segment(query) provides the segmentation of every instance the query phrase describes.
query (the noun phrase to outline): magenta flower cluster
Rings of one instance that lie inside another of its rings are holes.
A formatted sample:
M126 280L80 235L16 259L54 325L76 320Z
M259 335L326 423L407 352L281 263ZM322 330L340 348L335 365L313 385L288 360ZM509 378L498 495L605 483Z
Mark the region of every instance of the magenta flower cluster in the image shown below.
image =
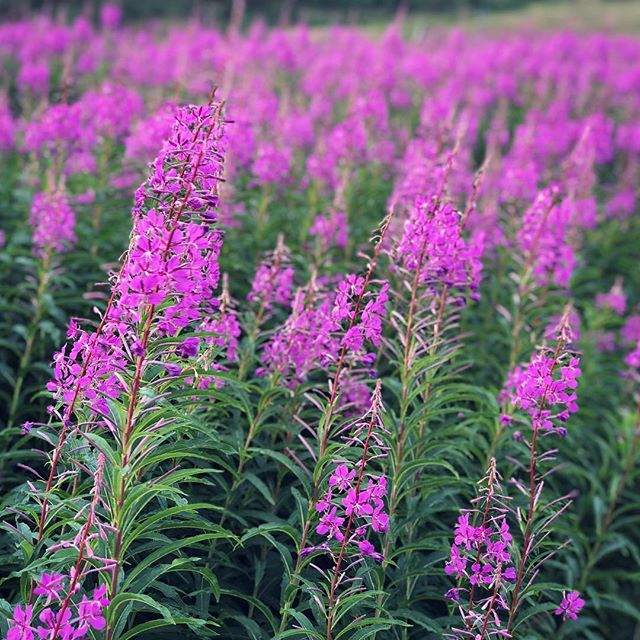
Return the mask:
M151 176L137 191L133 210L134 227L127 256L120 272L114 279L112 300L97 332L89 334L73 323L69 332L70 341L54 358L54 380L47 387L67 405L80 395L87 399L92 409L104 415L108 410L108 399L118 397L123 387L118 374L135 358L144 357L150 340L155 337L172 337L188 327L198 327L204 318L215 311L218 302L214 292L218 285L220 272L218 258L223 238L216 226L217 184L221 174L224 145L222 123L218 106L204 107L189 106L179 110L171 135L153 164ZM177 354L185 358L196 356L195 350L181 350Z
M515 568L510 564L511 557L508 549L511 543L512 537L505 517L475 527L471 521L472 514L465 513L459 516L457 524L454 530L455 537L450 552L450 557L445 566L445 574L468 580L471 585L488 587L502 579L512 582L516 579Z
M568 593L563 592L563 598L558 608L553 612L557 615L562 616L564 620L576 620L585 604L585 600L580 597L580 593L577 591L572 591Z
M294 299L292 312L282 328L271 338L264 348L261 373L276 372L292 382L304 380L310 371L316 368L323 368L335 363L343 350L366 366L371 366L375 355L363 351L367 341L377 347L380 343L383 317L386 311L389 287L388 283L382 283L377 293L365 289L365 278L351 274L339 282L334 296L311 288L299 290Z
M618 316L622 316L625 311L627 303L627 298L622 286L622 281L617 280L609 291L596 294L595 301L596 308L608 308L614 311Z
M389 283L383 283L377 296L370 296L361 310L360 304L364 295L364 278L351 274L339 283L331 314L332 319L336 325L336 330L344 321L349 321L350 325L342 340L342 345L355 352L359 351L367 339L375 346L379 346L382 332L382 318L385 313L388 300ZM359 318L355 317L359 311Z
M317 546L301 549L301 556L307 556L317 551L327 551L333 554L339 549L336 571L340 572L340 564L345 555L372 558L378 562L383 561L383 556L376 548L369 534L385 534L389 527L389 517L384 503L387 492L387 479L384 473L376 473L371 470L376 461L385 457L387 448L384 441L385 429L381 419L382 408L379 382L373 393L370 405L365 414L346 427L348 433L344 438L344 447L350 458L335 461L324 492L314 505L319 518L315 531L326 540Z
M316 511L321 514L319 523L316 528L316 533L326 537L327 543L333 539L341 543L345 541L345 534L349 536L346 543L357 546L361 554L381 560L382 556L375 551L375 546L366 538L369 528L377 533L385 533L388 528L388 516L385 510L384 499L387 493L387 482L385 476L368 476L366 488L362 487L357 468L342 464L338 464L329 479L329 486L326 492L316 504ZM352 528L347 528L346 523L350 518L354 521Z
M62 190L37 193L33 197L29 219L33 232L32 238L35 254L42 255L52 252L60 253L71 249L76 241L74 229L75 225L75 214L69 203L66 193Z
M525 212L517 237L519 248L524 258L526 266L531 269L536 280L540 285L553 284L564 289L568 288L576 263L575 254L570 235L571 227L570 212L566 204L568 200L561 202L560 189L556 184L539 193L531 207Z
M99 631L105 628L106 622L103 609L111 603L107 597L107 586L103 584L93 590L91 597L83 594L81 599L69 602L75 593L68 593L68 583L73 581L68 577L56 572L41 574L33 591L34 595L44 598L44 606L36 616L36 605L18 605L14 608L6 640L80 640L87 637L92 630Z
M554 354L547 351L539 351L524 368L518 368L511 373L507 382L506 391L501 394L501 401L510 403L513 407L526 411L531 418L533 430L553 431L561 435L566 435L565 426L558 426L557 422L564 424L568 421L569 417L578 410L576 389L581 372L580 367L580 359L567 352L560 354ZM508 423L513 419L508 412L503 414L502 421Z
M473 293L477 292L482 265L481 260L483 252L483 234L477 234L469 241L464 239L462 233L462 214L450 204L442 202L438 196L428 198L418 198L404 226L403 233L396 250L399 261L408 272L419 272L420 283L436 290L445 285L450 289L469 290Z
M445 598L454 604L458 610L464 627L452 629L453 633L444 635L448 638L472 638L511 637L501 615L509 611L511 586L517 579L517 572L512 560L512 550L514 542L507 519L508 510L505 506L505 496L501 495L495 459L491 459L488 474L480 482L480 496L474 500L474 508L462 511L454 530L454 538L444 570L446 574L457 579L457 585L446 592Z
M294 269L288 263L286 248L282 245L276 249L271 257L261 263L254 276L248 298L250 302L258 303L263 306L265 310L270 310L274 304L285 306L291 302L294 277Z
M341 249L346 248L348 240L348 222L346 213L333 209L328 216L321 215L317 215L309 231L310 235L316 237L320 240L322 250L326 251L330 248L335 247Z

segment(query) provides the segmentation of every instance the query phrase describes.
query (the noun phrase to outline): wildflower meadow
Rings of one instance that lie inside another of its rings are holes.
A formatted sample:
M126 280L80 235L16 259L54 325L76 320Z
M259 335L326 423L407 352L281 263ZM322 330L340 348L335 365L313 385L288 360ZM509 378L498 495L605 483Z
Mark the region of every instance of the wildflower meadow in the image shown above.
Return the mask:
M0 639L5 640L161 640L165 638L243 640L554 640L640 639L640 37L594 29L485 31L441 27L408 33L402 14L379 30L352 26L217 25L195 16L178 21L125 22L118 4L106 4L74 15L44 11L0 22Z

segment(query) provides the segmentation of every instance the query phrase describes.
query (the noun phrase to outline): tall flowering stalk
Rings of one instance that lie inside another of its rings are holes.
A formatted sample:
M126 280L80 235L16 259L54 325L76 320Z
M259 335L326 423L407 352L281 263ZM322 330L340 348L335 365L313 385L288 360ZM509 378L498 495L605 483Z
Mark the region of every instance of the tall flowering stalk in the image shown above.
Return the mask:
M254 309L253 322L248 334L248 347L242 355L239 370L239 375L241 379L245 376L250 364L249 360L261 331L262 326L270 317L279 306L285 307L291 304L295 272L291 264L290 251L284 242L284 235L279 233L276 248L262 260L254 275L247 298Z
M87 409L104 420L109 412L108 400L118 398L125 389L124 381L116 374L126 371L129 361L136 363L125 433L130 432L149 340L153 337L171 336L198 320L218 281L219 273L217 259L223 236L211 225L215 222L216 186L221 174L221 156L216 143L222 136L219 104L205 107L188 107L178 113L172 134L154 163L152 176L137 191L133 212L134 228L121 271L113 277L111 296L95 332L87 332L72 321L68 334L71 340L54 358L54 380L47 386L58 402L57 413L61 416L62 426L58 444L54 451L46 490L50 490L55 477L56 465L75 411ZM38 537L42 537L47 511L47 501L45 497L40 520Z
M518 289L514 298L516 307L513 316L509 369L513 368L521 356L522 347L521 343L527 320L527 305L533 300L538 292L545 296L545 288L552 286L567 292L575 266L575 250L572 243L576 223L571 217L570 200L563 195L561 188L556 184L539 191L533 203L524 213L515 239L517 259L522 263L517 279Z
M510 513L508 499L502 492L495 459L492 459L486 475L480 482L479 496L473 501L473 507L463 512L458 519L454 532L455 536L445 568L446 574L457 578L457 586L449 590L445 597L455 604L464 625L461 629L455 627L444 637L481 639L488 638L511 638L505 627L504 613L508 610L509 586L517 577L511 556L512 537L507 517Z
M368 557L380 562L383 557L371 540L369 534L384 534L388 528L388 517L384 502L387 491L387 481L383 472L375 472L375 466L380 467L380 459L386 455L386 431L382 419L381 384L379 380L372 395L371 405L365 415L341 429L344 446L332 456L335 461L324 492L315 505L319 520L315 530L317 535L325 537L325 541L316 546L303 548L300 553L304 558L320 553L329 553L333 568L325 575L330 579L326 609L326 639L331 640L335 637L337 620L341 618L340 609L343 600L360 591L349 576L350 570Z
M29 219L32 230L32 239L33 251L37 259L37 281L33 301L33 311L26 333L26 341L19 364L9 408L7 427L11 429L16 419L24 382L28 373L37 332L45 310L45 298L52 278L56 255L71 249L77 240L74 232L75 216L63 187L36 194L33 197Z
M36 637L46 640L54 640L70 638L85 638L93 630L104 630L106 623L104 612L110 601L107 597L107 586L104 582L94 589L91 598L84 594L79 598L84 582L94 573L111 571L113 564L112 559L101 557L96 551L108 534L108 527L102 522L99 510L103 511L106 505L104 486L105 456L98 454L89 503L74 517L75 536L55 545L50 546L48 562L56 563L56 553L72 548L76 555L76 561L65 574L55 571L45 572L32 584L31 600L25 605L17 605L9 622L8 640L23 640ZM83 520L79 528L76 523Z
M388 284L384 282L377 297L369 289L374 282L373 275L384 246L385 239L391 217L390 213L385 219L376 235L373 253L364 277L348 276L340 285L333 306L329 311L332 325L338 329L341 336L333 370L333 374L329 382L329 396L316 430L317 448L313 453L315 469L307 512L302 526L302 530L298 546L298 555L291 576L282 607L282 616L279 629L281 633L286 629L297 589L304 558L302 550L306 548L313 518L320 495L320 471L325 463L325 455L334 433L334 424L339 408L339 403L344 375L351 357L363 348L365 340L380 344L382 327L381 317L384 313L388 297Z
M577 408L575 391L580 374L579 359L567 346L572 342L569 322L570 306L564 314L555 330L556 344L554 348L542 349L532 357L530 363L511 377L509 389L500 396L507 407L502 416L506 424L518 423L522 427L513 436L525 445L529 453L528 463L523 466L529 476L526 482L514 478L515 485L526 499L526 506L514 509L506 496L499 489L496 462L492 457L478 500L482 507L459 516L449 560L445 566L445 573L458 578L458 585L447 592L446 597L457 605L464 626L452 628L451 638L472 638L480 640L495 637L511 638L518 625L517 614L529 589L545 563L556 551L544 551L541 546L550 533L553 524L570 503L566 497L548 502L543 497L544 479L551 471L541 472L540 466L554 459L554 450L540 450L540 441L544 436L566 435L565 424ZM584 604L577 591L566 594L555 613L574 620ZM516 542L510 530L508 519L514 516L522 523L522 542Z
M524 428L514 435L528 447L529 457L527 467L528 481L516 484L529 502L522 516L524 523L523 542L508 617L507 630L512 630L516 622L516 615L523 601L523 593L527 587L526 578L533 579L532 567L541 565L539 544L546 537L545 530L569 504L565 499L563 505L556 508L541 501L545 473L541 474L539 466L553 458L553 451L539 451L540 440L546 436L566 435L565 425L571 414L577 410L575 389L580 375L579 358L570 351L571 333L569 322L571 308L567 307L556 329L556 345L554 349L543 349L534 355L525 369L515 377L508 396L510 405L524 414L520 419ZM504 419L508 422L515 420L510 413L504 413Z
M401 385L398 395L399 410L396 424L391 433L392 453L389 458L390 495L389 500L389 516L399 516L386 539L384 553L386 566L391 566L393 551L412 541L415 518L411 513L402 514L402 507L415 492L415 485L424 469L430 464L425 453L431 440L425 436L430 416L432 394L442 378L446 366L460 347L459 341L446 339L453 334L459 315L457 310L477 295L481 269L482 239L480 235L468 239L463 236L463 228L468 216L455 209L440 192L428 197L416 196L392 253L398 284L394 293L395 310L390 321L397 333L397 340L388 340L386 345L396 363ZM405 586L405 597L410 597L413 581L408 577Z
M152 166L151 176L136 192L130 245L119 273L113 277L111 298L95 332L91 333L72 322L68 335L71 340L54 358L54 380L48 385L58 403L51 409L62 421L41 506L38 539L43 539L52 528L48 517L49 491L65 477L57 478L56 469L66 440L73 434L97 443L111 435L116 452L109 456L109 500L106 508L112 533L110 599L114 601L119 588L130 518L140 508L130 495L140 481L156 447L154 437L164 439L162 431L171 420L164 419L148 420L156 409L149 393L156 387L174 385L178 379L172 372L197 359L202 341L197 337L183 337L184 332L211 332L211 316L217 314L218 299L214 294L220 275L218 259L223 237L216 225L217 185L221 177L225 143L221 104L213 102L205 107L191 106L179 110L171 134ZM107 617L107 638L112 637L116 614Z

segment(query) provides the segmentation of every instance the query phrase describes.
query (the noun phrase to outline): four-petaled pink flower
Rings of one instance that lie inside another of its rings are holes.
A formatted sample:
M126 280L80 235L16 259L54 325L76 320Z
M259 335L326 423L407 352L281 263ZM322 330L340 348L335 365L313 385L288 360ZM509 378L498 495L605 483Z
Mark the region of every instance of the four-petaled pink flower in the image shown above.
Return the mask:
M580 593L577 591L572 591L567 594L563 591L563 598L559 607L553 612L557 615L562 615L564 620L570 619L575 621L585 604L585 600L580 597Z
M58 573L43 573L37 583L37 585L33 592L37 595L46 595L45 607L49 605L53 599L59 599L59 593L63 588L63 575Z
M350 487L352 482L355 477L356 473L355 469L349 470L347 466L343 464L338 466L335 471L331 476L328 483L333 487L334 485L340 491L345 491Z
M388 529L388 525L389 521L388 516L385 512L383 503L380 502L374 509L371 518L371 525L374 531L381 533L385 533Z
M10 621L10 625L7 637L7 640L33 640L35 630L31 624L32 623L33 609L32 605L27 605L23 608L20 604L14 608L13 617Z
M316 527L316 532L321 535L327 535L329 539L334 538L341 542L344 538L340 528L346 519L336 515L337 507L334 507L329 513L325 513L320 520L320 524Z
M78 637L77 632L71 624L71 611L68 609L62 610L55 614L51 608L46 608L39 614L39 619L45 626L38 626L37 633L40 640L50 640L54 630L58 628L58 633L62 640L71 640Z
M373 513L373 508L370 503L370 495L368 491L358 491L354 488L348 490L347 496L342 501L345 508L345 512L349 517L352 513L357 517L364 515L369 515Z

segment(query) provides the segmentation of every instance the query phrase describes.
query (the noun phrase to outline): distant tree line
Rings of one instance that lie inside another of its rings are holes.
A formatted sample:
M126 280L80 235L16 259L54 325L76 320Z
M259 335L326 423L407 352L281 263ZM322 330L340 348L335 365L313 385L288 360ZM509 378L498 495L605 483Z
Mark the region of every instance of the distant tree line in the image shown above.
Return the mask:
M244 19L262 18L270 22L310 19L321 20L324 13L331 20L390 16L400 10L421 12L456 13L462 12L512 10L531 4L531 0L239 0L234 2L245 6L241 10ZM157 19L183 17L196 13L203 18L209 18L226 22L233 19L234 0L115 0L122 6L125 20ZM96 11L103 0L0 0L0 17L4 19L16 17L35 10L66 11L72 15L89 11Z

